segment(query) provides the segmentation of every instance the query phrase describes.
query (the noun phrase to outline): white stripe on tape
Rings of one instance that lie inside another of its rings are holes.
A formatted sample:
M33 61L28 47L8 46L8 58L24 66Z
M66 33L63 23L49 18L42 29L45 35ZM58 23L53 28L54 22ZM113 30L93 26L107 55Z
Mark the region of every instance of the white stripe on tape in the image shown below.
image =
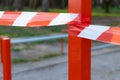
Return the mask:
M4 13L4 11L0 11L0 18Z
M78 36L79 37L86 38L90 39L95 40L104 32L108 30L110 27L106 26L92 25L91 25L87 27L82 31L80 33Z
M29 21L38 13L36 12L22 12L20 16L17 18L13 24L13 26L19 26L17 25L22 26L26 26Z
M49 26L56 25L62 25L67 23L71 21L77 17L79 15L77 14L72 14L60 13L57 17L53 19L49 25Z

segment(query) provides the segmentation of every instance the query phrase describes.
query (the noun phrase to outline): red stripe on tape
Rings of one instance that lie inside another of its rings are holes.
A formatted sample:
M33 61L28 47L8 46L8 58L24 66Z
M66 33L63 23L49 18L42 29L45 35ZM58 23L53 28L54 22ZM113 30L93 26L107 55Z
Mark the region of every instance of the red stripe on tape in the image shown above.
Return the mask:
M111 28L103 33L97 40L100 41L114 44L120 45L120 28L115 27L111 27Z
M11 12L4 12L4 13L0 18L0 25L12 26L12 25L16 19L18 17L20 17L18 16L22 13L20 12L13 12L15 13Z
M28 26L39 26L37 27L42 26L48 26L51 21L60 14L58 13L38 13L36 16L31 19L27 25Z

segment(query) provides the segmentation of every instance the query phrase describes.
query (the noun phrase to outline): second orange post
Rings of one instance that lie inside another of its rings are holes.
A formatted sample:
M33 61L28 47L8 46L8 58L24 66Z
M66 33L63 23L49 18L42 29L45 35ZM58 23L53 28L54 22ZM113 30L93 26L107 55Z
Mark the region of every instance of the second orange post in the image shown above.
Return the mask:
M91 78L91 40L80 38L71 36L70 33L71 33L70 31L70 27L71 27L73 26L69 25L69 43L68 41L69 45L69 80L90 80ZM79 13L80 15L79 21L80 23L78 24L85 25L83 24L88 25L91 23L91 0L69 0L69 13Z

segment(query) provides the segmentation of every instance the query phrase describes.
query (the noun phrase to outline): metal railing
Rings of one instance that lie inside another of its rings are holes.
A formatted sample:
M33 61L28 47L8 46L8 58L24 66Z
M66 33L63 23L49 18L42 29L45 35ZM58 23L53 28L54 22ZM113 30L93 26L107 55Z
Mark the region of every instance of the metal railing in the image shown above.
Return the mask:
M11 39L11 44L17 44L26 43L40 41L52 40L56 39L67 38L68 36L68 34L57 34L55 35L40 36L35 37L21 38L15 38ZM105 45L101 45L92 47L92 50L96 50L105 48L110 47L116 46L117 45L109 44L103 44Z

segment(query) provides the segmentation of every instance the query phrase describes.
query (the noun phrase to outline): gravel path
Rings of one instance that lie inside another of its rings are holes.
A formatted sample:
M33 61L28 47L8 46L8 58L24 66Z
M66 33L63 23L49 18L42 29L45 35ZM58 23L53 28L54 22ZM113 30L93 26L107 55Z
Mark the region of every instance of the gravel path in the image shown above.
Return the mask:
M118 52L110 54L99 55L99 56L97 55L92 57L92 80L119 80L120 76L120 53ZM42 69L38 69L31 71L29 71L17 74L13 76L13 80L22 80L20 79L25 80L68 80L68 75L67 75L68 73L67 62L64 62L59 64L51 66L50 66L46 68Z
M43 60L44 61L33 62L18 64L14 64L13 67L13 80L22 80L20 79L25 80L68 80L68 70L67 55L63 55L65 56L61 56L49 59ZM92 70L91 68L92 72L92 79L90 80L119 80L120 78L120 47L116 46L116 47L107 48L95 51L92 51Z

